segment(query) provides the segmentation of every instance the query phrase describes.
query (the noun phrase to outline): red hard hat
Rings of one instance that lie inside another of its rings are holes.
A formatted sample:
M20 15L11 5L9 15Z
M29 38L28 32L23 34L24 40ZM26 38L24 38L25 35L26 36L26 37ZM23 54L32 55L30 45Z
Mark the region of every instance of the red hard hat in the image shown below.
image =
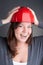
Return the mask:
M26 7L22 7L17 11L19 12L14 13L12 17L11 22L29 22L34 23L34 16L31 10Z

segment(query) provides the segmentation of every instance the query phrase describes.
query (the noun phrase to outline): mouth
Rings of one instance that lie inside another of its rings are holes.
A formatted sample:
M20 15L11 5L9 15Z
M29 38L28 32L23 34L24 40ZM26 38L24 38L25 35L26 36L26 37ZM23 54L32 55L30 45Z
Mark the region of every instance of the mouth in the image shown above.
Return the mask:
M26 36L28 35L21 35L23 34L19 35L24 38L28 37Z

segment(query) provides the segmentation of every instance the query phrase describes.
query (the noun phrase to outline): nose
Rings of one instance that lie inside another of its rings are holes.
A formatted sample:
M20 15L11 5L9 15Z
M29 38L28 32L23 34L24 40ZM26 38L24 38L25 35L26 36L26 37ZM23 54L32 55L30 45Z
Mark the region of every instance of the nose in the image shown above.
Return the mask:
M25 27L23 27L23 33L27 33L27 28Z

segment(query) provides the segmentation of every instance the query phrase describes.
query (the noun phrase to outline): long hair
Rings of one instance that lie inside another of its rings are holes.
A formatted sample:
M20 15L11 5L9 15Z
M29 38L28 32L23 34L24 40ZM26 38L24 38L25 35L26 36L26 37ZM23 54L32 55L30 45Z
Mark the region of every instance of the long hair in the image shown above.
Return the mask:
M16 23L11 23L8 33L7 39L8 41L9 50L12 56L18 55L17 54L17 48L16 50L17 46L17 40L14 33L14 29L16 29L20 23L21 22L14 22ZM27 41L25 42L30 45L32 40L32 34L31 34Z

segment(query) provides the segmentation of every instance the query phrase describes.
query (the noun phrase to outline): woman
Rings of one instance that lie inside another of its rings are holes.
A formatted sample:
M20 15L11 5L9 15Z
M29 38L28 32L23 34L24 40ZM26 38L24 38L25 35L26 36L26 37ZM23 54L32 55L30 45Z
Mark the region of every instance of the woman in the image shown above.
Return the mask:
M12 17L10 20L11 24L8 32L8 36L6 40L6 38L0 38L0 53L1 51L0 56L0 64L3 65L43 65L43 61L42 63L43 59L43 37L36 37L32 38L32 24L39 25L39 23L33 10L27 7L21 7L17 9L18 11L14 13L13 13L11 17Z

